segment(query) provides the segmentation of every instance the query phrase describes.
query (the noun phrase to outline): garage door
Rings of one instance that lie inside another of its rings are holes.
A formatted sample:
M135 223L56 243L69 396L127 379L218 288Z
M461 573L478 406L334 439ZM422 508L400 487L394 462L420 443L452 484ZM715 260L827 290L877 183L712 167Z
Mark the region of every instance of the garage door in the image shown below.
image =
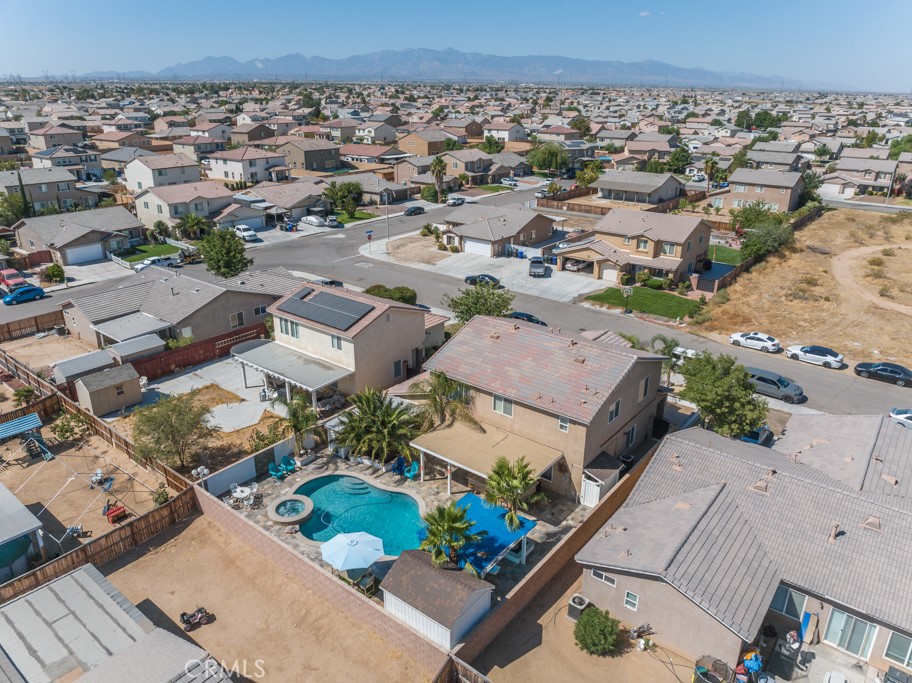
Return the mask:
M607 280L613 282L617 282L617 269L606 264L602 269L602 279Z
M478 254L487 256L491 256L491 246L489 242L480 240L468 239L464 239L463 241L465 253Z
M103 248L101 244L96 244L72 248L65 250L67 264L74 265L104 258Z

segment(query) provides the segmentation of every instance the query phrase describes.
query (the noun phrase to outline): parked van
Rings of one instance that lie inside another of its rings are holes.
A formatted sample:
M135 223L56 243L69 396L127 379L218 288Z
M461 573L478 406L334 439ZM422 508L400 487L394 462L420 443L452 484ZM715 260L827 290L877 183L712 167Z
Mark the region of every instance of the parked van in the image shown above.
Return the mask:
M752 367L746 367L756 393L782 400L787 403L797 403L804 397L803 390L797 383L790 379L771 371Z

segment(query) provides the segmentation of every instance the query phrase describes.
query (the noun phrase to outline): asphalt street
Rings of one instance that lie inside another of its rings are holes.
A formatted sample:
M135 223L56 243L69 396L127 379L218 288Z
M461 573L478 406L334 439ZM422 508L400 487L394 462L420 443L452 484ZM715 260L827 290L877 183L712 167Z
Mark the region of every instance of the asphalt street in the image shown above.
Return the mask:
M737 348L692 333L602 309L559 302L518 293L513 308L534 314L552 326L570 332L605 328L634 335L647 340L659 333L674 336L684 347L734 355L744 364L777 372L795 380L803 387L808 398L804 406L834 414L886 414L891 407L912 405L912 390L856 377L850 369L831 370L748 349ZM455 294L465 286L461 280L444 274L374 259L359 253L359 248L368 242L366 230L373 230L375 240L387 237L387 220L381 219L367 224L299 238L290 243L267 245L251 245L248 251L257 270L276 266L336 280L362 288L375 284L409 286L417 292L419 302L434 307L443 308L441 300L445 294ZM17 307L2 307L0 322L53 309L67 297L88 294L110 286L110 282L57 292L43 301ZM417 217L393 216L389 218L389 235L396 236L415 231L450 210L442 206ZM534 189L500 194L484 200L486 204L505 205L533 199ZM208 281L214 278L202 264L182 267L176 270Z

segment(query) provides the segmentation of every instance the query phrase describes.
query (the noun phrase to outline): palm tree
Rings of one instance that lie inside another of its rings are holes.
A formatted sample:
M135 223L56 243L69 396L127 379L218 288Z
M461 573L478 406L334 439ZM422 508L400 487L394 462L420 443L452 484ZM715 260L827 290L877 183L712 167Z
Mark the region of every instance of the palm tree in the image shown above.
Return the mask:
M448 377L444 373L432 372L428 378L412 384L409 393L424 396L425 401L419 410L422 429L429 430L458 421L484 432L480 424L472 414L471 398L468 387L461 383Z
M456 501L452 501L446 506L441 505L426 514L424 518L426 525L426 535L419 545L421 549L431 553L432 561L435 566L441 566L448 562L454 565L458 565L460 552L466 545L477 543L485 533L475 534L471 530L475 522L466 518L466 509L456 505ZM467 571L474 571L470 564L465 564Z
M203 217L193 213L183 214L175 226L175 229L179 237L189 237L194 238L199 236L202 230L204 230L208 223Z
M530 503L537 503L547 500L545 494L540 492L527 493L536 485L537 478L523 456L511 464L506 457L500 456L495 461L486 482L485 501L493 505L498 505L506 509L505 521L507 529L514 532L521 526L518 510L527 510Z
M640 340L638 336L633 334L628 334L619 332L618 335L630 343L632 348L638 350L646 350L646 346L644 341Z
M458 179L462 186L466 186L470 184L471 178L467 173L464 172L459 174Z
M290 399L283 396L278 396L271 401L272 407L279 406L284 408L287 416L280 419L281 432L286 436L290 434L294 436L294 451L298 455L303 447L303 442L307 433L312 433L319 423L319 417L313 408L307 395L302 392L294 392Z
M674 355L674 350L680 346L679 342L673 338L660 333L655 335L650 341L650 346L654 352L667 357L663 364L663 369L666 375L666 386L670 386L671 380L671 375L676 363Z
M395 402L379 389L368 388L348 398L355 408L344 413L339 417L340 427L336 432L336 441L341 445L349 448L355 456L369 456L372 461L378 459L384 463L402 454L411 460L413 450L409 444L420 432L420 419L413 409L409 406Z
M709 193L711 181L713 181L715 175L718 169L718 163L713 157L709 157L704 160L703 170L706 177L707 189Z
M446 170L446 163L441 156L436 156L430 164L430 172L434 178L435 186L437 192L438 200L439 201L443 191L443 180Z

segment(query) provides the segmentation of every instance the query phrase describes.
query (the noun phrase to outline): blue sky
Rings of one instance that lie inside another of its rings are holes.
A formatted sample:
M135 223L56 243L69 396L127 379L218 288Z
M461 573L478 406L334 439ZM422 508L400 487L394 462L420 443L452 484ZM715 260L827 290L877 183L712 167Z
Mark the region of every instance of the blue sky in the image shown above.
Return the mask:
M657 60L681 66L779 76L798 80L847 84L859 89L910 92L912 47L904 33L912 23L912 0L888 0L872 4L805 0L670 2L642 0L526 0L465 0L461 3L406 0L389 4L384 0L261 0L257 2L233 0L158 0L152 4L59 2L16 2L16 31L5 32L0 58L0 77L10 73L33 76L47 73L66 76L97 70L154 70L207 56L232 56L242 61L258 57L274 57L294 52L336 58L378 50L411 47L444 48L501 55L548 55L624 61ZM381 14L381 24L358 19ZM28 26L41 26L40 34L29 33Z

